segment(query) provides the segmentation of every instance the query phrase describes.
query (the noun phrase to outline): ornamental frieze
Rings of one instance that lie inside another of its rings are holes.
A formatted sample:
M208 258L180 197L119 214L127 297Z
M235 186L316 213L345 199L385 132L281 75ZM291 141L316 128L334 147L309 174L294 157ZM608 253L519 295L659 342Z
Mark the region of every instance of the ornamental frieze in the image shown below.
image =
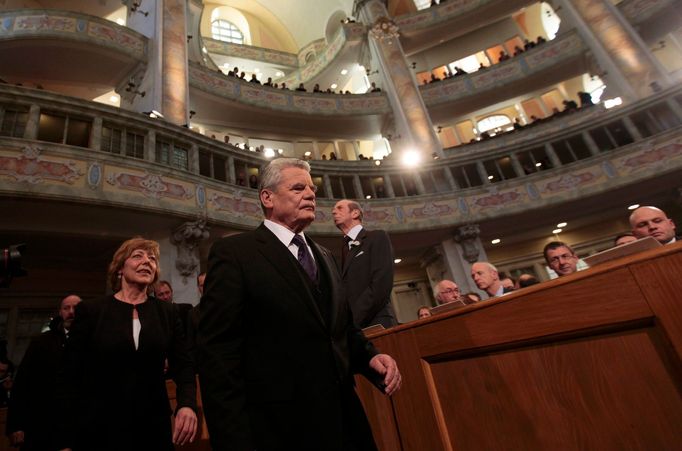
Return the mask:
M17 157L7 156L0 156L0 174L14 179L19 182L26 182L32 184L38 184L48 180L72 184L84 174L75 161L56 161L40 157L41 150L36 146L25 146L22 150L22 155Z
M107 175L107 183L120 189L138 192L148 197L155 199L165 198L183 200L191 199L194 195L192 189L179 184L166 181L160 176L154 174L146 173L142 175L124 172L114 172Z

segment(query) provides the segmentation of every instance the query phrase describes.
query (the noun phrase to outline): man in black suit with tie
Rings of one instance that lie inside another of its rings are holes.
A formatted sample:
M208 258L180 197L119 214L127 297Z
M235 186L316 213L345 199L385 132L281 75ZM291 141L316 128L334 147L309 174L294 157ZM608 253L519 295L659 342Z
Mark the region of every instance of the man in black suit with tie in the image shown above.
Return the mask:
M390 356L379 353L353 324L348 307L342 297L343 291L331 253L303 235L303 231L315 218L315 187L310 176L308 163L298 159L283 158L272 161L263 171L259 193L266 220L254 231L223 238L215 243L210 252L204 293L200 305L200 317L197 340L199 372L204 408L213 450L333 450L343 451L376 449L366 418L353 387L353 373L362 373L381 381L385 393L391 395L400 387L401 379L396 363Z
M365 230L362 225L363 211L357 202L345 199L337 202L332 210L332 214L335 224L344 234L342 249L341 275L346 292L346 297L351 308L355 324L361 328L379 324L387 328L397 325L390 298L393 285L393 253L391 243L387 233L382 230Z

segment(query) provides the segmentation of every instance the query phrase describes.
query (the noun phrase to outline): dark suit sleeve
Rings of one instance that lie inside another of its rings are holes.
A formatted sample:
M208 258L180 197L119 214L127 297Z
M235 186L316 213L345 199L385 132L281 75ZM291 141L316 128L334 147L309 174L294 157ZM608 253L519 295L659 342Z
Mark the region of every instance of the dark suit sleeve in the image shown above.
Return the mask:
M34 377L41 371L40 366L41 356L40 337L35 337L31 342L22 360L14 380L8 406L6 426L6 435L10 436L13 432L20 431L26 431L26 425L30 418L29 401L31 392L34 387Z
M171 348L168 356L169 366L169 370L176 385L177 409L188 407L197 412L196 397L196 383L194 367L190 352L190 345L185 333L185 328L181 319L181 311L172 304L171 314L172 326L173 327L172 334Z
M370 260L370 282L360 294L353 302L353 316L356 323L361 327L370 326L369 322L383 309L390 300L390 296L393 285L393 252L390 240L388 234L382 230L376 230L367 233L371 233Z
M246 397L241 356L244 337L243 321L245 305L245 297L242 271L237 256L240 250L232 249L230 238L215 242L209 256L207 277L205 283L205 295L201 298L199 324L197 335L198 366L202 397L212 448L218 450L253 450L251 432L246 407Z

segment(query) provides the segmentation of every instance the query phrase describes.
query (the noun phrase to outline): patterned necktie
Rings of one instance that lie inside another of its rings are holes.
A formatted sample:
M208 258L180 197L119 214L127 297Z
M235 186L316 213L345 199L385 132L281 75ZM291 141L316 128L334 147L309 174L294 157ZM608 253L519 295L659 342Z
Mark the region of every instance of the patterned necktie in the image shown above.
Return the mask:
M347 259L349 251L349 244L351 240L352 239L348 236L346 234L343 238L342 257L342 267L345 267L345 263Z
M301 235L295 235L291 241L291 244L297 245L298 249L297 258L299 262L311 280L311 281L315 282L317 279L317 269L314 261L311 255L308 251L307 245Z

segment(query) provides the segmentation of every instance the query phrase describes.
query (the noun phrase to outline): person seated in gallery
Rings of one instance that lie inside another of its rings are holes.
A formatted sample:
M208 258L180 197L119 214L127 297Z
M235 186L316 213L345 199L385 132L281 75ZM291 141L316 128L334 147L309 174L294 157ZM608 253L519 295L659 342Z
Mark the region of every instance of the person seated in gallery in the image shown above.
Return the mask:
M375 82L372 82L371 85L370 92L381 92L381 89L378 87L377 87Z
M441 79L434 74L432 72L430 80L429 84L430 83L432 83L441 81Z
M621 246L638 240L638 238L634 236L635 235L631 232L625 232L617 235L614 239L614 247Z
M643 206L634 210L629 219L630 225L632 228L632 232L636 238L643 238L649 236L653 237L662 244L671 244L681 239L682 237L676 235L676 227L674 223L663 210L652 206Z
M509 55L503 50L499 52L498 61L501 62L502 62L510 59Z
M228 72L228 76L238 77L239 75L239 70L237 66L235 66L232 71Z
M582 108L588 106L593 106L594 104L591 96L589 93L582 91L578 91L577 95L580 101L580 107Z
M513 56L515 57L519 55L525 51L520 47L517 44L514 48Z
M432 315L429 307L425 306L420 306L417 312L418 319L421 319L431 317Z
M307 90L305 88L303 83L300 83L298 87L297 86L296 91L303 92L307 92Z
M268 77L267 81L262 85L267 86L272 87L273 86L272 79L271 77Z
M322 89L321 91L319 84L315 84L313 90L314 93L322 93Z
M575 111L578 107L578 106L576 102L572 100L564 100L563 102L564 108L563 112Z
M336 156L335 152L331 151L333 152L330 152L330 155L329 159L332 160L337 160L337 156Z
M536 45L539 45L546 42L546 39L541 36L538 36L536 40Z
M255 73L254 72L251 76L251 79L249 81L250 83L254 83L261 84L261 83L258 79Z
M569 245L560 241L552 241L545 246L543 250L544 257L549 267L560 277L566 276L577 272L578 257Z
M488 68L489 67L485 65L481 62L479 65L478 71L479 70L483 70Z
M497 297L502 295L506 292L500 281L498 271L496 267L488 262L477 262L472 265L471 274L472 279L479 289L486 292L489 298Z
M519 130L523 128L524 127L521 123L519 118L518 117L514 119L513 128L515 130Z
M439 306L440 305L455 302L460 300L460 289L454 281L448 280L447 279L439 282L435 285L434 290L434 296Z
M254 174L251 174L249 178L249 184L250 188L257 189L258 187L259 181L258 177Z
M535 47L536 44L532 41L527 40L529 39L524 39L524 50L529 50Z
M530 274L521 274L518 278L516 284L516 289L519 289L534 285L540 283L538 279L534 276Z
M454 67L455 72L454 76L459 76L466 75L469 73L457 66Z
M510 277L505 274L500 277L500 281L502 285L505 290L505 292L515 290L515 280L511 277Z
M282 90L288 90L288 89L285 82L282 82L281 87Z

